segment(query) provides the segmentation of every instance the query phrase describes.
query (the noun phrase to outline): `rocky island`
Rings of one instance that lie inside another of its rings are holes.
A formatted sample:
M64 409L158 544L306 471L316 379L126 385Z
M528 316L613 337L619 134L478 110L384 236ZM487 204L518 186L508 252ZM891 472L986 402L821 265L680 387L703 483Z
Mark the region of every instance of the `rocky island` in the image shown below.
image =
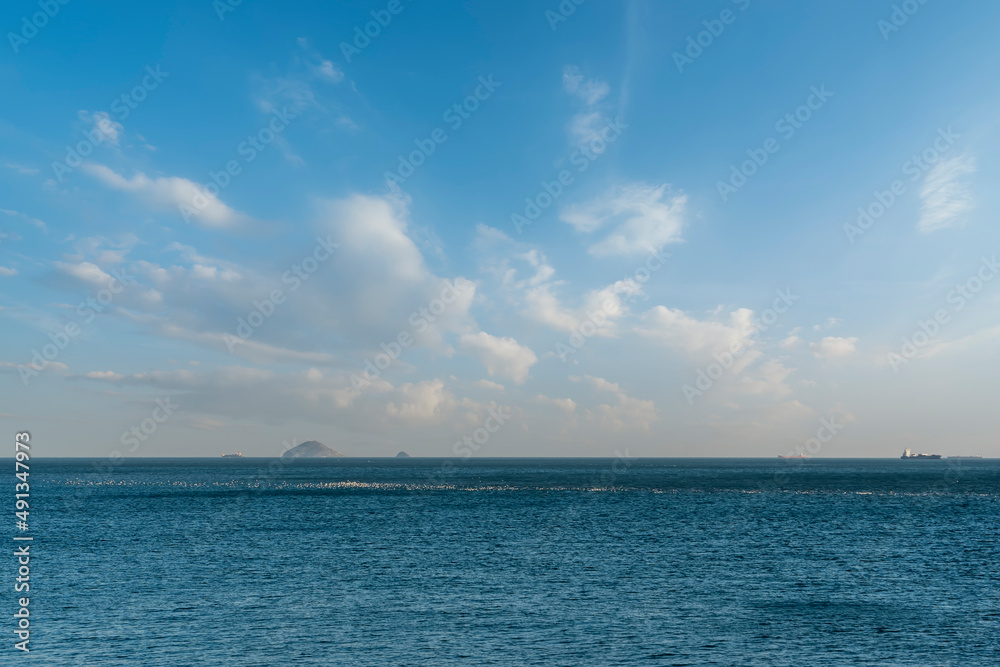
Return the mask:
M336 451L317 441L307 441L296 446L283 453L282 458L319 458L342 457L341 453Z

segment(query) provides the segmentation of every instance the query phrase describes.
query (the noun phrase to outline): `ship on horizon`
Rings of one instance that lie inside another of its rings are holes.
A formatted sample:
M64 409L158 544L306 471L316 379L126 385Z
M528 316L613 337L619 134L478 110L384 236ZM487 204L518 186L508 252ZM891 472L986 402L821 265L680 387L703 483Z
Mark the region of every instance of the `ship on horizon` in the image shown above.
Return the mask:
M900 458L905 460L906 459L941 459L943 455L939 454L929 454L923 453L913 454L909 448L906 448Z
M239 458L243 457L243 455L241 451L237 451L236 453L228 454L224 454L223 453L222 458Z

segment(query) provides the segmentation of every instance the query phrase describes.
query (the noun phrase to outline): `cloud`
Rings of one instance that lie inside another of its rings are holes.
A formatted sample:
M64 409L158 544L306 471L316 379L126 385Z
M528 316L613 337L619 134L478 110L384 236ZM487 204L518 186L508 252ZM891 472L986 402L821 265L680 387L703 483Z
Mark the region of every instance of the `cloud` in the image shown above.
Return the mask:
M541 394L540 394L535 397L535 401L543 405L546 405L554 407L568 414L572 414L577 409L577 403L570 398L551 398Z
M689 315L678 309L672 309L661 305L653 308L643 315L644 326L637 328L637 332L690 355L698 354L703 357L710 353L719 353L752 346L754 342L748 337L755 329L753 322L753 311L745 308L738 309L730 313L728 323L712 320L700 320Z
M855 352L855 345L858 340L858 337L843 338L845 337L824 337L821 341L810 343L809 346L816 358L834 359L847 357Z
M602 337L614 337L616 322L629 313L626 301L643 294L641 285L630 277L598 289L585 292L575 307L567 307L561 303L556 293L566 282L554 279L555 270L540 251L534 249L527 252L511 254L511 259L527 264L534 272L528 277L519 280L517 270L510 267L510 261L505 259L501 273L504 283L503 287L507 289L513 306L522 306L522 315L554 330L569 333L577 331L582 324L589 321L595 328L591 335Z
M740 393L755 395L771 395L782 397L791 393L791 388L787 386L786 381L796 370L785 367L780 361L771 359L762 363L741 377L737 387Z
M341 245L340 253L320 279L338 296L318 306L319 312L342 321L344 312L351 313L351 322L346 322L359 338L369 340L376 349L380 341L395 340L402 330L411 333L420 345L444 354L451 354L445 339L447 333L462 334L479 330L468 312L476 295L476 284L462 277L447 279L434 275L427 267L423 255L409 234L408 200L392 197L379 197L355 194L343 199L321 202L320 211L324 233L331 232Z
M330 60L323 57L319 51L311 46L307 38L302 37L297 40L298 45L302 51L302 60L310 71L317 77L328 81L332 83L338 83L344 80L344 72Z
M146 333L172 340L188 341L208 349L230 353L257 364L307 364L320 367L341 366L359 367L382 351L381 343L396 345L402 333L410 336L411 347L426 348L441 356L452 356L457 337L481 330L469 313L478 286L461 276L443 277L430 272L419 249L409 235L405 200L357 195L338 200L319 202L313 231L302 231L268 257L244 264L203 254L194 247L173 243L157 250L164 263L131 259L130 251L137 238L127 235L112 240L90 236L74 243L76 252L53 264L52 283L74 290L107 288L115 269L136 282L117 295L107 316L122 317ZM320 249L326 257L301 279L293 272L303 270L305 257L312 261ZM257 311L274 314L258 326L248 327L246 320ZM399 359L391 372L411 370L406 359ZM270 303L267 298L278 289L281 303ZM333 243L341 246L329 254L320 245ZM237 336L242 323L250 337Z
M395 386L377 377L362 391L353 388L347 371L323 372L314 368L296 372L280 373L242 366L228 366L204 372L192 370L156 371L124 375L109 370L87 374L88 379L115 385L155 388L159 395L169 394L184 413L236 420L250 419L278 423L301 419L320 424L328 424L359 433L383 434L393 432L413 436L411 429L435 427L457 432L471 424L481 424L489 409L498 407L494 401L479 403L466 398L459 399L446 388L442 379L432 379Z
M10 217L17 218L41 230L46 233L48 233L47 225L42 221L17 211L6 209L0 209L1 212Z
M17 275L17 269L0 266L0 276L8 276L6 277Z
M794 327L789 333L789 335L780 342L781 347L788 349L796 348L803 342L802 338L797 334L802 330L798 327Z
M655 186L642 183L635 183L615 188L588 202L571 206L561 211L560 218L581 233L591 233L610 226L614 227L606 237L589 248L590 254L597 256L624 256L639 255L658 249L667 244L680 242L687 198L683 193L671 194L666 184Z
M501 384L484 379L482 379L473 383L473 386L480 388L504 392L506 388Z
M600 138L600 130L608 125L608 120L605 116L601 102L606 98L610 91L608 84L596 79L586 79L575 66L565 66L562 81L564 91L570 94L582 107L580 111L572 116L568 124L568 130L574 145L582 146Z
M39 173L39 169L25 166L12 162L7 162L3 165L7 168L13 170L22 175L34 175Z
M106 166L95 164L85 164L82 169L112 189L133 193L150 205L165 210L173 210L180 216L182 212L181 205L186 212L207 227L221 229L234 227L249 220L247 216L232 209L217 197L190 180L178 177L147 177L143 172L138 172L131 178L126 178L118 174Z
M356 125L328 93L330 87L345 81L343 70L313 47L308 39L303 37L296 40L297 49L293 52L291 65L278 72L253 74L255 106L266 115L285 108L296 116L310 109L321 114L332 113L337 127L355 129ZM300 160L286 144L278 143L279 147L292 162Z
M650 426L660 418L653 401L638 399L628 396L619 385L598 377L586 376L586 378L597 390L614 394L617 399L617 404L602 404L593 409L587 411L588 417L597 423L602 429L617 432L629 430L650 431Z
M610 91L608 84L596 79L586 79L580 72L577 66L566 66L563 71L563 89L580 100L588 106L592 106L608 95Z
M515 339L507 337L502 338L493 336L481 330L478 334L466 334L461 337L460 342L461 348L473 356L479 359L491 377L497 375L511 379L516 384L522 384L527 378L531 366L537 362L537 355L529 348L518 344Z
M455 409L456 403L454 395L444 389L444 383L440 378L415 384L409 383L401 385L398 389L398 399L386 404L386 414L390 417L403 423L410 425L425 423L438 423Z
M105 142L118 146L121 138L124 134L124 127L118 122L112 119L108 113L103 111L91 113L85 110L78 111L78 118L86 125L88 125L97 132L96 139L99 144Z
M964 217L973 207L973 197L967 184L962 181L964 177L976 172L975 160L970 156L964 155L941 162L927 174L920 195L922 202L922 212L917 227L920 232L927 233L941 229L958 226L964 223Z
M112 380L112 381L125 379L123 375L110 371L92 371L85 374L85 377L89 379L106 380Z

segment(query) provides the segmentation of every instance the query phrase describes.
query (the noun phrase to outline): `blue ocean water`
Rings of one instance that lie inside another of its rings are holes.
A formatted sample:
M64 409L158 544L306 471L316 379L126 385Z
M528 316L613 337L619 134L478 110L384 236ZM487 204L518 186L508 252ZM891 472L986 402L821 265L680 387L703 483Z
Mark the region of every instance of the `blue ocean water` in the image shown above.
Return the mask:
M997 665L1000 659L1000 461L680 459L475 459L463 462L416 458L285 461L270 459L134 459L112 466L105 460L32 460L31 654L25 658L13 649L12 631L0 655L4 664L175 665ZM1 562L5 590L16 575L13 557Z

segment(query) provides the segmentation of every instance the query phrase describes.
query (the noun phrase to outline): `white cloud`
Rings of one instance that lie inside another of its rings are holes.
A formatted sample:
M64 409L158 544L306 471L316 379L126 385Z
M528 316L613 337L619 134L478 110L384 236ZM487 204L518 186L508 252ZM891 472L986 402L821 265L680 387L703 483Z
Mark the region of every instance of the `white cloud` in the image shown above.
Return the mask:
M311 72L319 78L326 80L332 83L338 83L344 80L344 74L342 70L330 60L325 58L318 50L311 46L309 40L303 37L298 39L297 43L302 52L301 58L309 70Z
M12 276L17 275L17 269L0 266L0 276Z
M106 142L118 146L121 138L124 134L124 128L120 123L112 119L108 113L103 111L90 113L85 110L82 110L78 112L79 119L85 124L91 126L89 133L96 129L97 144Z
M588 417L597 422L601 429L618 432L629 430L650 431L650 426L660 418L653 401L633 398L628 396L619 385L598 377L588 376L585 378L598 390L614 394L617 399L617 404L600 404L593 410L588 410Z
M397 391L399 398L386 404L386 414L390 417L403 423L411 425L426 423L438 423L452 412L456 405L455 397L444 388L444 383L440 378L415 384L407 383L400 386Z
M792 349L798 347L803 342L801 338L798 334L801 328L797 327L789 331L789 335L780 342L781 347L788 349Z
M786 380L796 371L786 367L779 361L771 359L762 363L741 377L737 389L742 393L753 395L771 395L782 397L791 393L791 388L786 384Z
M515 339L507 337L496 337L481 331L477 334L464 334L460 340L460 346L471 355L479 359L491 377L497 375L511 379L516 384L521 384L526 380L531 367L538 360L536 355L530 348L520 345Z
M964 155L941 162L927 174L920 194L922 201L922 213L917 227L920 232L927 233L941 229L958 226L964 223L964 216L973 208L973 197L967 184L962 181L964 177L976 172L975 160L970 156Z
M551 398L541 394L540 394L535 397L535 401L541 404L552 406L568 414L572 414L577 409L577 404L572 398Z
M729 323L710 320L699 320L677 309L672 309L661 305L653 308L643 315L644 327L637 328L637 332L690 355L730 351L734 349L744 349L754 344L748 335L754 331L752 310L743 308L730 312Z
M686 195L668 193L668 185L652 186L641 182L616 188L588 202L571 206L561 212L560 219L571 225L579 232L588 233L613 225L614 227L606 237L589 248L591 254L597 256L621 256L638 255L658 249L667 244L680 242L687 199Z
M324 229L331 232L341 245L340 253L319 279L336 293L337 309L330 309L330 299L316 307L333 318L343 320L343 312L351 312L351 321L339 323L349 326L376 347L380 341L394 340L402 330L413 334L419 344L442 354L451 354L444 337L448 333L469 333L478 329L468 312L478 289L474 283L459 276L449 281L430 272L418 247L409 236L407 202L397 198L354 195L343 199L325 202L320 206Z
M248 220L247 216L232 209L215 196L190 180L178 177L158 177L150 178L138 171L132 178L126 178L118 174L106 166L94 164L84 164L83 169L106 185L116 190L134 193L150 205L167 210L173 210L180 217L182 204L191 217L195 218L207 227L216 228L230 228Z
M524 308L522 312L525 316L558 331L569 333L577 331L583 323L589 321L596 327L591 335L602 337L614 337L616 321L628 314L626 300L642 294L641 285L632 279L624 279L600 289L589 291L582 296L582 303L577 308L569 308L560 303L555 291L566 283L552 279L556 272L546 261L545 257L535 250L515 257L526 260L535 270L534 275L525 280L515 281L513 269L506 275L509 286L521 292L520 298Z
M473 383L473 386L480 388L503 392L505 389L504 385L484 379L482 379Z
M847 357L855 352L855 345L858 340L858 337L843 338L845 337L824 337L821 341L810 343L809 346L816 358L823 358L830 359Z
M110 371L90 371L84 376L90 379L107 380L115 381L124 379L123 375Z
M580 72L577 66L566 66L563 71L563 87L565 91L581 100L584 104L591 106L597 103L609 94L610 89L607 83L596 79L586 79Z
M562 81L564 91L568 93L578 101L582 107L579 112L572 116L568 124L568 131L575 145L582 146L600 138L600 130L609 124L602 110L601 102L611 92L608 83L595 79L586 79L575 66L565 66Z

